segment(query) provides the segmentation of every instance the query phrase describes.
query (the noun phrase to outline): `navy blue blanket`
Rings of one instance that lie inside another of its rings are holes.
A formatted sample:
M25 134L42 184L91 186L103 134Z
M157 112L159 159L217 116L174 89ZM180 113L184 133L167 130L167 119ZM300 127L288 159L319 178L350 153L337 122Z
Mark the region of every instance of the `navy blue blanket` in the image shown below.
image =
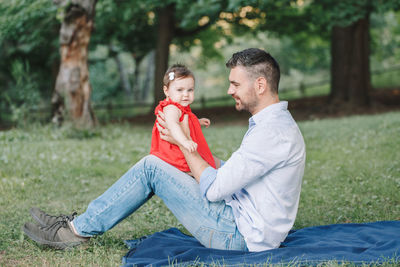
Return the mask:
M229 251L205 248L194 238L181 233L178 229L174 228L135 240L125 241L131 249L122 260L123 266L144 266L148 265L157 266L173 264L191 265L197 263L224 265L228 266L232 265L261 264L265 263L274 264L289 264L287 263L314 265L325 261L350 262L354 264L391 262L392 263L400 263L400 221L383 221L374 223L354 224L338 224L312 227L291 231L280 248L259 252Z

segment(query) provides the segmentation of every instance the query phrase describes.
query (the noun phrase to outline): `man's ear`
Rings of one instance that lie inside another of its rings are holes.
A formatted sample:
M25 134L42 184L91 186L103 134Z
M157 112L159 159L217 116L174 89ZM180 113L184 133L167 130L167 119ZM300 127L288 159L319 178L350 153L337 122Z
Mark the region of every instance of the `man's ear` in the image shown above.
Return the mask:
M168 87L164 85L163 88L164 93L167 98L168 96Z
M267 81L264 77L258 77L255 81L255 83L256 93L260 95L265 94L269 89L269 87Z

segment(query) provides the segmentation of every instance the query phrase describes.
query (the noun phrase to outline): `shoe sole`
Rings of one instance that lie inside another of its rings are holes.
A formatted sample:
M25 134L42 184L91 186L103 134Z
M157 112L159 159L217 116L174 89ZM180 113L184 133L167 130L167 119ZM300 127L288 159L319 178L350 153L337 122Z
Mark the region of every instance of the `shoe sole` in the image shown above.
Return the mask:
M79 245L83 243L84 242L72 242L68 243L62 242L53 242L42 239L38 237L27 229L24 224L23 229L24 233L30 238L39 244L52 247L53 248L57 249L62 250L74 247Z

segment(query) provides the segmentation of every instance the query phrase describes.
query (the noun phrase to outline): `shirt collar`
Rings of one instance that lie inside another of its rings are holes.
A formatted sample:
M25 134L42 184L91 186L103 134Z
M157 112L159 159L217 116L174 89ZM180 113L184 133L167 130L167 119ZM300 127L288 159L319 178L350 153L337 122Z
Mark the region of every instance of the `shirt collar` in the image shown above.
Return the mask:
M282 110L287 110L288 104L288 102L286 101L281 101L278 103L276 103L268 106L263 109L251 117L250 116L249 123L249 127L250 127L268 119L270 117L277 111Z

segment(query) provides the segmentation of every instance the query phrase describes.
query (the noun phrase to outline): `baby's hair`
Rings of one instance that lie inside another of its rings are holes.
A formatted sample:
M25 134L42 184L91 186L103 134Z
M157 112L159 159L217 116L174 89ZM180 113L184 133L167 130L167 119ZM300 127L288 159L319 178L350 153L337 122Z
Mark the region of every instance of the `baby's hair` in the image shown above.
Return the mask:
M193 77L191 78L195 79L194 74L185 66L181 64L175 64L171 66L166 72L163 79L163 84L164 86L169 87L169 85L173 80L189 77Z

